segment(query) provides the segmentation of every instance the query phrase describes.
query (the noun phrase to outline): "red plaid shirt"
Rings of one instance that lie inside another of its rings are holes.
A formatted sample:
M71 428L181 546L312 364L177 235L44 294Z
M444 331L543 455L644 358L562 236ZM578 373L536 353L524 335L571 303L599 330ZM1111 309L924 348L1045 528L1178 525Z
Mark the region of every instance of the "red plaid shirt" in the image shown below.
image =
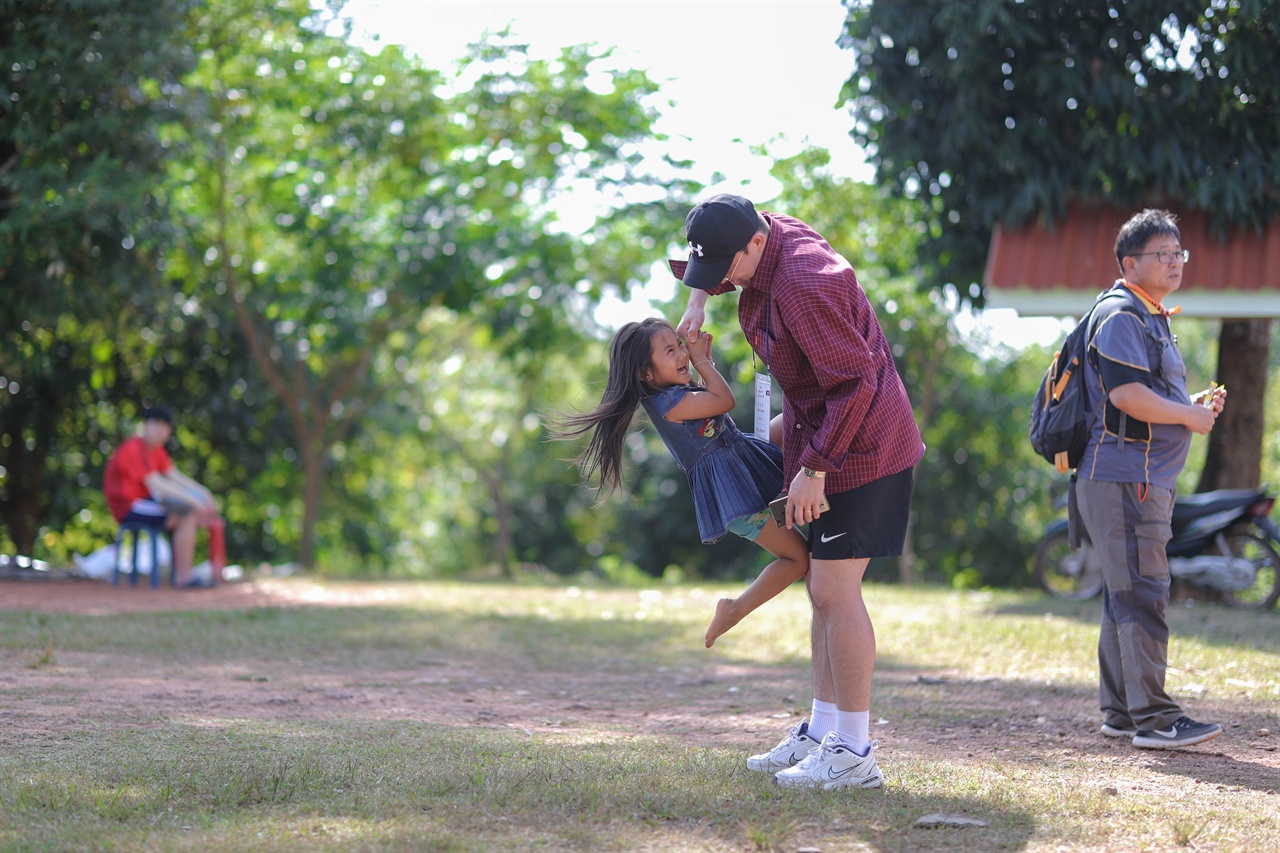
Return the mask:
M873 310L848 261L835 252L817 232L799 220L784 215L764 213L772 228L755 275L742 289L738 311L741 326L757 356L764 360L783 391L785 483L790 483L802 466L828 472L824 490L829 494L843 492L910 468L923 457L924 446L889 346ZM724 283L708 292L716 296L737 288ZM678 278L682 277L685 262L673 261L670 266Z

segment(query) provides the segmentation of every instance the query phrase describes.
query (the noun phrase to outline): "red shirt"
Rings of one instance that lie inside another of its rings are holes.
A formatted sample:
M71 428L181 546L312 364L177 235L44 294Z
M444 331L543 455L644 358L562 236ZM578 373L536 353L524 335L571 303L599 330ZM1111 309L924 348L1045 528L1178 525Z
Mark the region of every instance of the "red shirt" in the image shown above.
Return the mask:
M163 446L148 447L141 437L135 436L122 443L110 457L104 473L104 491L110 511L117 521L127 516L134 501L151 497L144 480L152 472L168 473L172 466L171 460Z
M784 482L789 484L802 466L828 472L824 490L829 494L843 492L910 468L923 457L924 445L889 346L873 310L850 264L808 225L790 216L764 213L772 228L752 280L743 287L738 310L741 327L757 356L764 360L783 391ZM737 288L724 284L707 292L717 295ZM680 278L685 264L672 261L672 269Z

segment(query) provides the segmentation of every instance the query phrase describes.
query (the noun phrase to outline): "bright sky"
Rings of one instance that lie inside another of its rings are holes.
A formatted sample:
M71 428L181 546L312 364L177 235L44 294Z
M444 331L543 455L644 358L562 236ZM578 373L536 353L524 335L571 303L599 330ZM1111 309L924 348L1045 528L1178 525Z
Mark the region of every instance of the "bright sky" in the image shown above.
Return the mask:
M465 55L467 45L510 24L514 36L527 43L534 58L551 58L565 45L591 43L614 47L618 63L647 70L671 105L663 105L657 130L668 135L667 153L694 161L693 177L708 186L706 192L735 191L763 206L778 193L778 184L767 174L771 161L751 153L750 148L768 143L774 155L787 156L810 144L828 149L834 173L868 180L871 173L848 133L853 121L837 105L841 87L852 71L853 54L836 46L846 14L839 0L595 0L591 2L544 0L489 2L482 0L349 0L347 11L354 19L358 38L376 34L379 42L404 44L432 67L446 69ZM650 300L669 300L678 285L657 261L650 281L628 302L606 298L596 317L610 327L654 313ZM988 326L996 338L1018 346L1027 338L1055 340L1060 331L1015 318L1012 312L988 311L976 324L976 333ZM583 227L595 218L596 209L563 212L567 226L579 215ZM672 241L682 239L682 222L672 222Z

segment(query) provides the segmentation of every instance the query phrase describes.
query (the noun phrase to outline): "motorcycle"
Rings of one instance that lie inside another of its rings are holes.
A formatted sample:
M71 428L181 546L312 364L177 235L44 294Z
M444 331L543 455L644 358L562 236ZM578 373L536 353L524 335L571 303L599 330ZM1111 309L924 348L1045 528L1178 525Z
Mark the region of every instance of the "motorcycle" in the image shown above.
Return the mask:
M1233 608L1270 609L1280 597L1280 528L1268 517L1276 498L1265 490L1225 490L1176 497L1172 519L1172 537L1166 545L1171 577L1185 584L1207 590ZM1081 547L1074 551L1069 547L1067 519L1050 524L1036 547L1034 567L1035 580L1052 596L1084 601L1100 594L1104 583L1097 555L1083 530Z

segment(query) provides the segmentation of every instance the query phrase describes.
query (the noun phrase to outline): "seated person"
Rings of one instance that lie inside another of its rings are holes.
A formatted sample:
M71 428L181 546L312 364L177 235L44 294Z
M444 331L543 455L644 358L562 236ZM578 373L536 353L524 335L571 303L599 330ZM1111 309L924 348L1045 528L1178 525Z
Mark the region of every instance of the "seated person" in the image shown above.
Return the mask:
M104 490L109 508L118 522L138 521L167 530L171 539L175 582L181 586L210 585L193 576L192 570L197 526L219 523L219 510L209 490L174 467L164 447L173 430L174 416L168 407L152 407L144 410L140 434L124 441L109 458L104 475Z

